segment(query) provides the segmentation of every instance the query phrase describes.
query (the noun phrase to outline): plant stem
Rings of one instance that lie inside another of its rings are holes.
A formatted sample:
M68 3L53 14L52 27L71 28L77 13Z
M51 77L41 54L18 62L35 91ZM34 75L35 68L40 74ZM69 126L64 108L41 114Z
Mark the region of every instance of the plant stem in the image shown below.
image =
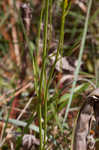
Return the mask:
M56 55L55 61L53 65L50 74L49 72L49 77L47 83L45 94L45 101L46 107L45 111L46 109L45 118L46 118L45 121L45 125L46 127L44 128L47 128L47 124L46 126L47 122L47 109L46 111L47 107L47 98L48 90L52 76L55 68L55 66L57 62L59 54L59 52L62 48L63 47L64 35L64 31L65 17L66 17L65 12L66 10L65 1L63 0L63 4L62 7L63 5L62 12L62 18L61 23L60 36L58 47ZM46 139L46 136L45 137Z
M74 80L72 87L70 96L67 107L65 112L65 116L63 122L63 127L64 125L64 124L66 121L68 114L69 109L71 104L74 92L74 91L76 84L77 80L80 68L82 56L83 54L85 44L86 36L88 28L88 22L91 8L92 2L92 0L89 0L88 9L86 17L86 19L84 27L83 35L81 43L80 51L78 61L78 63L75 71Z
M40 127L40 150L42 150L42 131L41 133L42 129L42 124L41 119L42 115L42 111L41 108L42 110L41 106L42 98L41 99L43 86L44 74L46 62L47 47L47 33L48 19L48 12L49 4L49 0L46 0L45 3L45 14L44 29L44 34L43 49L43 59L41 72L40 77L39 93L39 113L40 119L39 117ZM46 127L44 130L44 144L46 141L45 142L46 138L45 140L46 134ZM45 103L45 108L47 112L47 106ZM44 83L44 88L47 88L45 86L47 85L45 84ZM45 79L46 81L46 76Z

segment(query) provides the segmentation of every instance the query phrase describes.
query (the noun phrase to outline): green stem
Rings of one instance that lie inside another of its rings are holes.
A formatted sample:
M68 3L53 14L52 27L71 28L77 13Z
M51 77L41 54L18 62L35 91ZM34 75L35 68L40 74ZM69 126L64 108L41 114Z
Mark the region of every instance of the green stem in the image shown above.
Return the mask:
M38 65L37 60L39 49L40 40L41 26L42 21L43 17L44 9L45 4L45 0L43 0L42 3L42 7L41 11L39 24L38 28L38 32L37 43L37 50L34 57L33 58L33 65L34 79L34 84L37 95L38 95L38 85L39 73L39 69Z
M83 35L81 43L80 51L78 61L78 63L75 71L74 80L72 87L70 96L66 110L65 115L63 122L63 127L64 125L64 124L66 121L68 114L69 109L71 104L74 92L74 91L78 77L79 72L81 63L81 61L84 49L86 37L87 32L88 28L88 22L91 8L92 2L92 0L89 0L88 9L86 17L86 19L84 27Z
M48 12L49 4L49 0L46 0L45 3L45 14L44 29L44 34L43 49L43 57L42 68L40 76L40 80L39 91L39 113L40 119L39 117L40 127L40 150L42 150L42 134L41 133L42 129L41 116L42 118L41 113L42 115L41 106L41 101L42 103L41 95L43 87L44 72L46 63L46 57L47 51L46 53L47 49L47 33L48 19ZM45 140L46 129L44 129L44 138ZM46 105L45 108L46 110Z
M53 65L50 73L49 74L49 78L48 79L46 88L45 93L45 103L46 107L45 112L45 128L47 128L47 124L46 126L47 122L47 100L48 90L52 76L55 68L55 66L57 62L59 54L59 52L63 46L64 36L64 31L65 17L66 17L65 12L66 8L65 5L65 1L63 1L62 15L61 26L60 33L60 37L57 51L55 61ZM45 137L46 139L46 136Z

